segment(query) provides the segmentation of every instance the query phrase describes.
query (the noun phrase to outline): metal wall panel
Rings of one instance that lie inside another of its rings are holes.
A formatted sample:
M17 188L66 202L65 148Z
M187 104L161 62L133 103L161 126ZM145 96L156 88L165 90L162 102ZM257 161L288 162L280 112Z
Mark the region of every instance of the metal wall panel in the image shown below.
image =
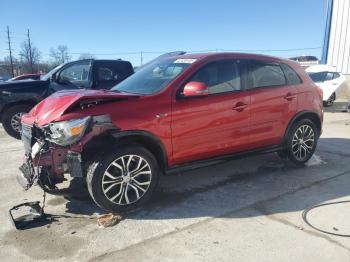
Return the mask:
M330 65L335 66L339 72L346 74L350 74L350 28L349 30L350 22L350 0L333 0L332 2L331 15L327 17L330 21L329 25L328 44L326 52L327 56L325 62ZM327 34L327 27L326 29L326 36Z

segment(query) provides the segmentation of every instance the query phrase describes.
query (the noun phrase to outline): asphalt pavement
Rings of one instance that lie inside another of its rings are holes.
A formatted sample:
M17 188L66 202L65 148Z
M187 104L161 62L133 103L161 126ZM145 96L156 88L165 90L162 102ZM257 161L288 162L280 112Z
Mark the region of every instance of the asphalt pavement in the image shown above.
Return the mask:
M0 128L0 253L1 261L35 261L39 260L66 261L277 261L350 261L350 238L331 235L320 232L307 225L302 218L302 212L309 207L323 203L350 200L350 114L337 112L336 105L325 114L324 130L315 155L305 167L296 167L274 154L268 154L249 157L162 178L159 187L150 203L143 208L126 215L120 223L112 227L102 228L97 226L97 216L106 213L97 207L89 197L83 181L75 180L65 183L61 194L47 196L46 212L53 216L52 220L21 231L15 230L8 217L8 208L25 201L42 200L42 191L36 186L25 193L17 183L15 177L23 155L22 143L9 137ZM345 202L312 209L308 215L309 222L317 228L339 234L350 234L350 203Z

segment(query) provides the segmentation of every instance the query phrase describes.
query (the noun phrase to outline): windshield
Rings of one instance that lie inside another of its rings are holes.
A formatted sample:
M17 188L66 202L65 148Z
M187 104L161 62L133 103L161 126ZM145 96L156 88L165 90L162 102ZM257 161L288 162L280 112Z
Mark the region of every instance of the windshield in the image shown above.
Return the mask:
M50 79L52 75L60 69L64 64L60 64L62 65L57 66L50 71L46 74L40 77L40 79L45 81Z
M156 93L160 91L164 88L182 72L186 68L192 63L196 61L195 59L161 59L153 62L147 65L131 76L112 88L111 90L131 93L147 95Z

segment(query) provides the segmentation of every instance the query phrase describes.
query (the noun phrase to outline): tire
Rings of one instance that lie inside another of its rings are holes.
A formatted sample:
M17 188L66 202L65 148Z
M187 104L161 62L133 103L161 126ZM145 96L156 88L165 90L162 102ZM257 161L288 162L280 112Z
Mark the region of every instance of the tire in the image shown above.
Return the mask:
M86 178L88 190L92 198L97 205L103 209L116 212L125 212L136 208L142 205L149 200L158 183L159 175L159 166L153 154L143 147L133 146L122 146L104 154L90 165L88 169ZM137 168L138 172L134 172Z
M315 152L319 135L316 125L311 120L307 119L302 119L294 124L288 134L286 144L286 150L288 158L290 161L297 165L302 165L308 161L312 156Z
M2 122L3 127L7 133L9 135L17 139L21 139L21 134L20 117L21 115L30 111L32 107L28 105L18 105L11 107L8 109L3 113Z
M328 100L323 102L323 103L325 107L329 107L333 105L335 100L336 100L336 95L334 92L328 99Z

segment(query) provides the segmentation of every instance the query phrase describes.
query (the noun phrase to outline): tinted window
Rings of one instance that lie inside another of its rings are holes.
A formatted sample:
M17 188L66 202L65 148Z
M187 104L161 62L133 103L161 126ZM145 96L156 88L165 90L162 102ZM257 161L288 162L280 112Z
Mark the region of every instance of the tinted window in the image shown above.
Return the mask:
M315 83L320 82L324 82L327 72L317 72L315 73L308 73L310 77Z
M286 78L287 78L287 84L290 85L296 85L302 83L302 81L301 80L297 74L290 66L283 64L282 66L284 70Z
M133 73L133 69L130 63L125 61L96 61L95 78L97 80L97 84L96 88L99 89L109 89L115 85L119 83L125 79Z
M100 81L112 81L119 80L119 82L125 79L133 73L133 71L132 67L128 62L106 61L98 61L96 62L97 66L97 80Z
M117 79L117 75L114 75L112 70L111 69L102 67L103 68L98 68L98 80L101 81L109 81L115 79Z
M251 82L249 86L251 88L263 87L272 86L279 86L284 85L286 84L286 80L283 72L280 65L275 63L268 63L257 61L256 62L252 62L249 67L250 73Z
M240 71L239 62L238 60L222 60L224 61L219 61L211 63L202 68L191 77L190 81L194 81L201 82L205 83L209 88L209 94L212 94L228 92L237 91L241 89Z
M336 72L334 73L333 74L333 79L339 78L340 76L340 74Z
M333 73L331 72L329 72L326 74L325 81L329 81L333 79Z

